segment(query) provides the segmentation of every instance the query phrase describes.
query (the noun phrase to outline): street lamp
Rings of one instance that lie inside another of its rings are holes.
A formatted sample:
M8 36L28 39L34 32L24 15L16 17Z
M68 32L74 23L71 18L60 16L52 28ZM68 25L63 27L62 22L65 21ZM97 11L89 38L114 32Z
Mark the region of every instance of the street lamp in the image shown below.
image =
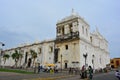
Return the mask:
M62 53L61 55L61 73L62 71Z
M85 59L85 68L86 70L87 65L86 62L88 54L86 53L87 54L83 54L83 56ZM87 72L85 69L84 75L85 78L87 78Z
M5 44L1 42L0 43L2 46L5 46Z
M94 57L95 57L93 53L92 58L93 70L94 68Z
M85 54L83 54L83 56L85 59L85 67L86 65L87 55L88 57L87 53Z

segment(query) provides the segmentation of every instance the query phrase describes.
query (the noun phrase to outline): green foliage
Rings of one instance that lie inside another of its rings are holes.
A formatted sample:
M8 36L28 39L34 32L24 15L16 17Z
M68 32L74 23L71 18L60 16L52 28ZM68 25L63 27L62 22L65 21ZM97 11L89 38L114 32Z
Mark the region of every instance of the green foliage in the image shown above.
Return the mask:
M30 50L31 55L33 60L33 66L35 61L35 60L37 57L37 52L33 51L35 50Z
M16 52L12 54L12 58L16 61L14 62L17 62L19 58L19 53L16 49L15 51Z
M16 68L17 66L17 62L22 59L23 56L21 52L20 54L20 51L14 50L16 51L12 54L12 57L15 61Z
M8 59L10 56L8 54L4 54L3 57L4 58Z
M22 58L23 56L23 54L21 53L19 53L19 58Z
M5 65L6 59L9 59L10 55L6 54L3 55L4 63Z
M32 58L37 58L37 54L34 50L30 50L30 52L32 56Z
M33 72L29 72L21 70L17 70L7 69L0 68L0 72L13 72L18 73L29 74L33 74Z

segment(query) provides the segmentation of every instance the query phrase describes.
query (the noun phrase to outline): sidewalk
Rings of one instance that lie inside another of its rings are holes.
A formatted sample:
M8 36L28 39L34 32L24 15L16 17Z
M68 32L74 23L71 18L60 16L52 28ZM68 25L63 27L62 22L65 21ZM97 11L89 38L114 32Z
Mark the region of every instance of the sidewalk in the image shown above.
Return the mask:
M80 75L76 75L72 74L74 75L68 75L70 74L66 73L62 72L64 73L56 73L52 74L48 73L43 73L31 75L34 76L34 78L28 78L30 79L25 78L27 79L21 79L24 80L88 80L86 79L80 79ZM37 76L38 74L39 76L40 77ZM36 76L37 77L35 77L35 76Z

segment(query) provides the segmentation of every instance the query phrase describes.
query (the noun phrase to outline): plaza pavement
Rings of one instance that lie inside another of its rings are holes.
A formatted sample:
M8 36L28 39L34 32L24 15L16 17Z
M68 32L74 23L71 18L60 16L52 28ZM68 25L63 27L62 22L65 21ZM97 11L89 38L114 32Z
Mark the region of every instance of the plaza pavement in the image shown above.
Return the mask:
M76 77L77 79L75 80L78 80L79 79L80 80L80 77L79 75L70 75L67 73L56 73L52 74L50 73L46 73L32 74L22 74L18 73L4 72L0 72L0 80L74 80Z
M18 73L4 72L0 72L0 80L83 80L79 78L81 77L78 75L70 75L67 73L63 73L65 72L59 73L61 72L52 74L50 73L46 73L32 74L22 74ZM117 79L114 74L114 71L106 73L94 74L94 76L93 80L117 80Z

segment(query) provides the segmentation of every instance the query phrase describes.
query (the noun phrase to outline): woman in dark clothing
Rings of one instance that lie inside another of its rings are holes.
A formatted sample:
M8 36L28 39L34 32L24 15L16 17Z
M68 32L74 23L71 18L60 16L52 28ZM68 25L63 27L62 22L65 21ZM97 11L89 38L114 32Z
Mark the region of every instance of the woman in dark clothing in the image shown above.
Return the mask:
M92 80L93 76L93 70L91 66L89 66L88 70L89 74L88 72L89 76L89 80Z
M82 74L81 73L81 78L84 79L85 77L85 66L83 64L81 72Z

